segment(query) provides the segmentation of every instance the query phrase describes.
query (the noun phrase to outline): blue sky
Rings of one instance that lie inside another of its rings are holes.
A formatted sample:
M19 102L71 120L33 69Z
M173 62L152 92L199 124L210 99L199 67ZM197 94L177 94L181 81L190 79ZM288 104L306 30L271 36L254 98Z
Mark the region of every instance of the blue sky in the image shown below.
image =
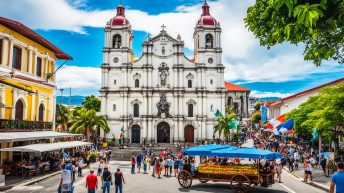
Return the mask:
M221 24L222 30L223 62L226 67L225 74L225 80L250 88L254 96L275 96L282 97L334 80L344 77L344 67L333 61L327 61L320 67L315 67L312 63L303 61L303 45L298 46L286 44L276 46L269 50L264 47L260 47L259 43L245 27L243 20L245 16L247 8L255 2L251 0L243 1L231 0L214 0L209 2L211 9L211 13ZM31 28L66 52L73 57L74 61L70 61L57 73L57 84L59 88L65 88L71 86L73 90L72 95L87 95L91 94L98 95L100 80L100 71L99 67L102 62L102 50L104 38L103 26L115 15L115 9L120 0L2 0L0 10L0 16L19 21ZM123 4L126 8L126 15L132 25L134 36L133 44L135 57L139 57L141 53L141 45L147 33L154 35L158 33L162 24L167 26L167 32L175 37L180 34L185 43L185 52L187 56L192 56L193 44L192 34L195 24L201 13L202 0L122 0Z

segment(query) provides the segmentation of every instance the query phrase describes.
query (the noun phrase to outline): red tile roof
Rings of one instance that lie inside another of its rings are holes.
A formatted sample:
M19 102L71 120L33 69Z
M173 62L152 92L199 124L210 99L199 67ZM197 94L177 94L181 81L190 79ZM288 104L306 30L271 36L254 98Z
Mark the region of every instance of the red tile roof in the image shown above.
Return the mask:
M292 95L277 101L269 105L269 107L277 106L278 105L284 103L284 102L294 98L300 96L310 93L314 91L316 91L325 87L337 84L341 82L344 82L344 78L343 78L336 80L319 86L303 91L299 93L295 94Z
M20 34L34 41L55 53L56 57L56 58L61 59L72 60L72 57L67 54L61 50L53 44L32 30L26 26L19 22L15 21L2 17L0 17L0 24L5 26L10 29L15 31Z
M233 84L229 82L224 82L224 86L227 90L234 91L250 91L250 89L245 88L238 85Z

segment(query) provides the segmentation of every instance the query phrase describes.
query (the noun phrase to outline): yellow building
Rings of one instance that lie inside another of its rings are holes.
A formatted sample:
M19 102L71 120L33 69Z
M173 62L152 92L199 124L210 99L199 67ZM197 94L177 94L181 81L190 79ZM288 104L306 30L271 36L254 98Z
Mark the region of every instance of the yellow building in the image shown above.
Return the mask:
M55 111L55 92L56 88L55 81L55 64L56 60L71 60L72 58L47 40L19 22L0 17L0 132L12 132L25 131L29 132L36 131L52 131L54 127ZM5 160L12 156L7 153L1 151L1 163ZM16 142L9 142L7 143L1 143L1 148L14 146Z

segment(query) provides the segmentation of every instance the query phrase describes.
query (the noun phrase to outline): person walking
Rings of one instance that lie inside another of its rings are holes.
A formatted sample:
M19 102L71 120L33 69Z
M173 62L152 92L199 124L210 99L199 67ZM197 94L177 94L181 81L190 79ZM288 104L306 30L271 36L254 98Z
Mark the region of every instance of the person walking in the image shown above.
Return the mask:
M313 181L312 172L312 167L309 161L310 160L305 160L304 166L305 172L304 178L304 182L308 182L308 177L309 175L310 181Z
M288 156L287 161L289 172L293 172L294 166L294 159L291 154L290 156L289 154L289 158Z
M168 177L169 169L169 163L168 158L164 158L164 176Z
M179 160L179 158L178 160L175 156L174 158L173 164L174 166L173 165L174 169L174 176L177 177L178 175Z
M141 152L139 153L138 154L136 158L136 160L138 171L138 173L140 173L141 167L141 165L143 157L142 153Z
M96 193L96 189L98 189L98 180L96 175L94 175L94 170L92 169L91 168L90 173L86 178L86 186L88 193Z
M132 164L131 170L131 174L135 174L135 168L136 162L136 158L134 154L132 154L131 161L131 166Z
M173 166L173 160L171 156L169 156L168 161L169 168L170 176L172 176Z
M115 179L115 193L122 193L123 185L124 183L125 185L125 182L123 174L120 170L119 168L118 168L114 175Z
M98 164L97 176L101 176L104 169L104 167L105 165L103 160L101 158L99 165Z
M103 193L105 193L107 190L107 193L110 193L110 188L112 180L112 175L110 171L109 170L107 165L105 165L104 168L103 175L102 173L102 178L101 178L103 183L102 185Z
M153 169L152 173L152 177L155 177L156 171L156 161L157 161L156 157L152 157L151 161L151 165Z
M344 164L343 162L339 162L337 165L337 172L332 175L332 178L330 188L330 193L344 193L344 173L343 168L344 170ZM336 190L336 191L333 190L337 189Z
M71 192L72 180L72 172L69 170L65 168L66 169L62 170L61 174L61 178L59 187L59 191L57 192L65 193L69 193Z
M143 170L144 170L143 174L148 174L147 171L147 167L149 160L148 161L148 157L146 154L143 159Z
M160 178L161 180L161 173L163 161L163 158L161 157L157 159L156 162L156 172L159 180Z
M321 155L320 165L323 171L325 176L326 176L326 164L327 160L325 156L323 155Z

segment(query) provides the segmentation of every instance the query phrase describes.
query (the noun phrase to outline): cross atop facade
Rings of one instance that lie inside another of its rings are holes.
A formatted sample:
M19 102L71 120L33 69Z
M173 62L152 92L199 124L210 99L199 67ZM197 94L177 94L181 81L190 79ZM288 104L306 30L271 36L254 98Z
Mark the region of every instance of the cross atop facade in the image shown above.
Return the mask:
M163 24L161 27L163 32L165 30L166 26Z

